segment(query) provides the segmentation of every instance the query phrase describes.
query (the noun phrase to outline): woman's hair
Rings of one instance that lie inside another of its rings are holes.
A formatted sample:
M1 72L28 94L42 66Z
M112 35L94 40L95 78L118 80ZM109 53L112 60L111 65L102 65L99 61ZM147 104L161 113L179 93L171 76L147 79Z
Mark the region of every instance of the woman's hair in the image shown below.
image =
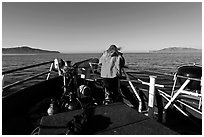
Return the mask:
M108 53L113 52L118 52L118 47L117 49L116 45L112 45L108 48L107 52L110 52Z

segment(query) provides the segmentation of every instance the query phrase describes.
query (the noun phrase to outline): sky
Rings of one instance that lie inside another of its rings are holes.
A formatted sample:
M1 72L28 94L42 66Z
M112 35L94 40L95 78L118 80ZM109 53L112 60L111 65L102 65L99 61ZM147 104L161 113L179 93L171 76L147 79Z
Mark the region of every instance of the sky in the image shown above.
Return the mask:
M2 47L6 48L24 46L28 46L34 48L59 51L63 53L83 53L102 52L107 49L110 45L114 44L121 48L121 51L126 52L144 52L152 50L157 50L169 47L185 47L201 49L202 47L202 2L117 2L39 2L2 2Z

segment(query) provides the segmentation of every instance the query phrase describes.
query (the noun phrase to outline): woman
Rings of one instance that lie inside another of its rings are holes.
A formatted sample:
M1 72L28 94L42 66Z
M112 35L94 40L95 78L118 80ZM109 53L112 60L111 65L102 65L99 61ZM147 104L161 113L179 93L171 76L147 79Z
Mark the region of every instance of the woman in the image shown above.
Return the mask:
M119 88L119 78L121 75L121 67L123 67L125 63L125 61L123 57L121 52L119 52L117 47L115 45L111 45L108 50L105 51L101 57L99 61L99 65L101 65L101 76L103 79L103 81L105 89L105 97L104 104L107 104L113 101L114 100L116 100Z

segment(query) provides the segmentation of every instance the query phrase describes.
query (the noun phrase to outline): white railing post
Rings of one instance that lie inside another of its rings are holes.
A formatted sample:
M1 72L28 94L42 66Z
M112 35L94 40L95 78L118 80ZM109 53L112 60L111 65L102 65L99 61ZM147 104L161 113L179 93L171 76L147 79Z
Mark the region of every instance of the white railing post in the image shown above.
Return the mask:
M148 116L152 118L154 114L154 102L155 88L155 82L157 77L155 76L149 76L150 80L149 89L149 93L148 108Z
M122 70L124 73L129 84L137 98L139 102L138 111L139 112L143 111L142 110L142 102L140 97L135 88L130 79L128 75L124 69L123 67Z
M199 104L198 109L201 109L202 103L202 85L203 85L202 81L203 83L202 78L201 76L201 83L200 81L201 91L201 96L199 100Z
M4 75L2 75L2 88L4 85Z
M139 95L136 90L131 81L129 80L128 82L136 96L139 102L138 111L139 112L141 112L142 108L142 102Z
M46 80L48 80L53 67L53 62L50 67L49 72L47 76Z
M171 97L173 97L174 93L174 91L177 81L177 74L174 74L173 80L174 82L171 93Z

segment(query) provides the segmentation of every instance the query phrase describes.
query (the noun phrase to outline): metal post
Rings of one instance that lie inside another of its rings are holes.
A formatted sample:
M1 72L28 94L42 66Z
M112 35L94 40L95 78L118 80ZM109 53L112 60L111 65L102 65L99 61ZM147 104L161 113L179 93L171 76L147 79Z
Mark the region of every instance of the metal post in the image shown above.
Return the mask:
M53 62L50 67L49 72L47 76L46 80L48 80L53 67Z
M162 122L163 116L163 104L164 106L163 102L162 95L161 96L158 90L159 89L155 89L155 98L158 110L158 119L156 119L160 122Z
M2 88L4 85L4 75L2 75Z
M64 95L66 93L67 89L66 85L67 81L66 83L66 77L64 73L63 75L63 83Z
M177 74L174 74L174 79L173 77L174 82L171 93L171 97L173 97L174 94L174 90L177 82Z
M202 84L203 86L202 80L202 76L201 78L201 83L200 81L201 91L201 96L199 100L199 104L198 109L201 109L202 103Z
M93 67L91 62L89 62L89 65L94 76L94 72Z
M149 76L150 78L149 93L148 108L148 116L152 118L153 118L154 112L154 100L155 88L155 84L156 76Z
M124 73L128 82L131 87L139 102L138 111L139 112L141 112L142 108L142 102L140 97L132 83L128 75L124 69L123 67L122 70Z
M190 81L191 80L187 79L180 88L173 96L172 98L171 96L171 98L164 108L166 110L176 98L183 90Z
M129 85L130 85L138 100L139 101L138 112L141 112L142 108L142 102L139 95L136 90L131 81L129 79L128 83L129 81Z

